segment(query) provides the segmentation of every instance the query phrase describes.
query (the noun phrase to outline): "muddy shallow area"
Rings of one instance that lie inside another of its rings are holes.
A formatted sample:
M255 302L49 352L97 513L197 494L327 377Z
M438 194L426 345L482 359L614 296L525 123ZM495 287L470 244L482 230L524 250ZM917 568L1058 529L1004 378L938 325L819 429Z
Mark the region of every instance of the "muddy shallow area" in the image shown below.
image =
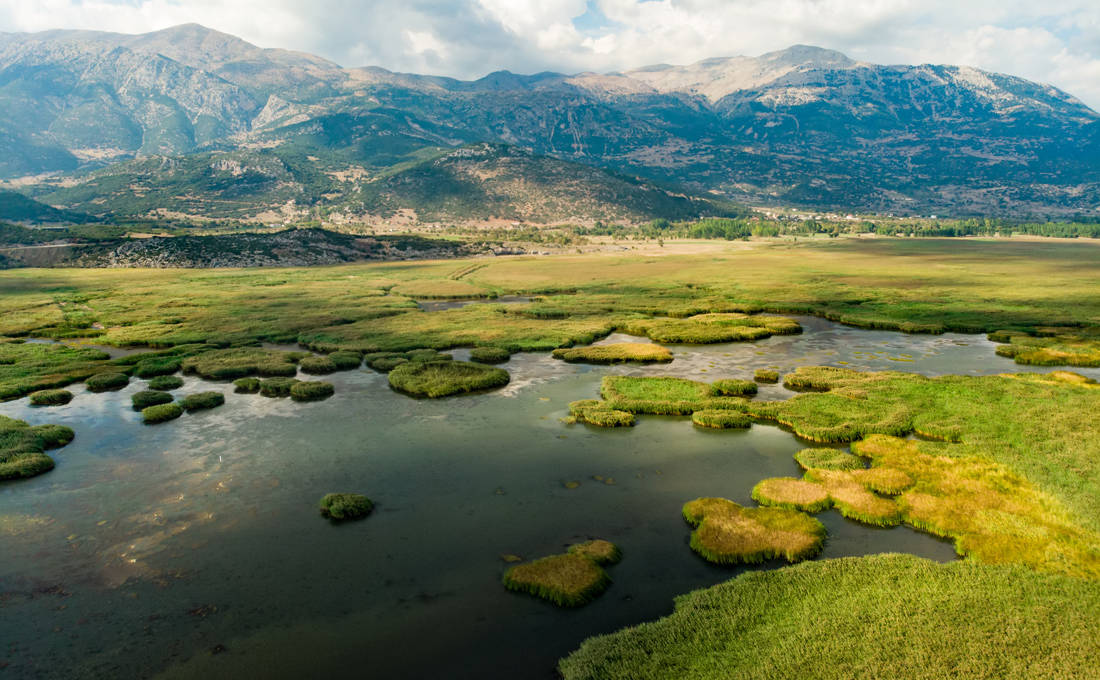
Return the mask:
M303 404L232 393L232 385L188 377L177 395L213 388L227 393L227 405L156 426L143 426L129 399L146 384L136 379L123 391L93 395L74 385L75 400L63 407L32 408L25 399L0 404L0 413L35 423L57 422L75 428L76 441L53 454L58 468L32 480L0 484L0 675L13 678L190 677L314 677L335 673L394 678L553 678L555 662L589 636L668 614L676 595L723 581L742 570L712 566L693 555L680 509L684 501L711 494L750 504L750 488L761 478L799 473L791 455L806 444L778 428L758 425L745 432L694 429L688 418L640 417L635 429L607 430L561 423L570 400L595 397L604 374L674 375L704 380L750 376L755 368L826 364L873 370L893 369L933 375L1038 371L997 356L984 336L925 336L853 329L814 318L798 318L807 332L749 343L674 347L670 365L597 367L564 363L544 354L523 354L502 365L513 374L510 385L492 393L440 400L414 400L390 391L385 376L363 369L331 375L337 394L324 402ZM578 611L561 609L502 588L503 554L540 557L589 536L619 543L625 559L609 570L614 583L602 597ZM877 529L854 523L831 511L819 516L830 531L822 558L900 550L939 560L955 559L951 545L907 528ZM373 515L361 522L333 526L318 515L317 501L329 491L364 492L378 504ZM789 398L782 386L765 386L758 399ZM1079 371L1100 378L1100 368Z

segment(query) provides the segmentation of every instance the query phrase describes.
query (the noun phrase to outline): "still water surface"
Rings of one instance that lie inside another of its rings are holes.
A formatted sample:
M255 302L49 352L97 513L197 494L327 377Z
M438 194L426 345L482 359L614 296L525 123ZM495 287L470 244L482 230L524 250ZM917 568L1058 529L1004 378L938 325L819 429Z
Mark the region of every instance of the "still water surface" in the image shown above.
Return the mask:
M562 424L569 401L597 396L600 378L607 373L684 376L704 380L750 376L754 368L826 364L936 374L985 374L1028 369L996 355L982 336L918 336L846 328L820 319L802 318L805 334L740 344L674 348L673 364L642 367L595 367L565 364L542 354L516 355L507 365L513 383L494 393L433 401L416 401L389 391L385 377L364 369L332 375L337 394L313 405L232 393L232 386L188 377L179 394L215 388L228 394L226 406L150 428L130 408L130 395L145 386L139 379L120 392L94 395L74 386L75 399L67 406L34 410L24 400L0 404L0 413L37 423L58 422L75 428L76 441L54 453L58 468L42 477L0 486L0 677L17 678L163 677L168 678L318 677L335 672L384 678L555 678L555 662L589 636L668 614L675 596L728 579L742 570L709 565L691 552L679 507L694 497L715 495L750 504L749 491L760 478L800 473L791 455L806 444L778 428L758 425L743 433L699 430L686 418L640 417L635 429L607 430ZM614 583L594 604L567 611L502 588L503 553L537 558L592 536L620 544L625 560L609 569ZM907 528L874 529L827 512L819 516L830 532L822 558L901 550L941 561L955 559L951 545ZM361 522L333 526L318 516L316 502L329 491L362 491L378 503L374 515ZM789 398L782 386L764 386L758 399Z

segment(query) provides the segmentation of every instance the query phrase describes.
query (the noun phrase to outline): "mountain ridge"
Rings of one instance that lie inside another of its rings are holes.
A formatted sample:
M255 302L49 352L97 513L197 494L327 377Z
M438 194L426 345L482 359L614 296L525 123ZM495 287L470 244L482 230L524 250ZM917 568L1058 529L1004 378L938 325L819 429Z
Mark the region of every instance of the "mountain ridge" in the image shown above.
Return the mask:
M150 155L182 155L294 144L301 140L298 126L339 116L382 117L342 143L370 158L395 139L428 147L484 142L517 145L539 154L600 167L735 200L897 212L932 211L996 214L1020 210L1062 215L1100 209L1100 114L1056 87L962 65L872 65L829 49L800 45L754 57L718 57L686 65L653 65L620 73L526 74L497 71L475 80L397 73L377 67L344 68L314 55L252 45L236 37L191 24L138 35L60 31L32 34L0 34L0 145L0 178L72 171ZM343 152L350 168L361 159Z

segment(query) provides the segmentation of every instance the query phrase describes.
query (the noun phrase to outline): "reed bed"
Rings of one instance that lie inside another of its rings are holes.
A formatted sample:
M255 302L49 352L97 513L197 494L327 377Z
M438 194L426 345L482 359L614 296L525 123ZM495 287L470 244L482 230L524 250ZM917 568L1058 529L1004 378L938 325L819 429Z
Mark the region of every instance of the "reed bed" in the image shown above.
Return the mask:
M189 413L215 408L225 404L225 397L221 392L213 391L205 391L203 392L195 393L185 396L179 401L179 405Z
M32 405L39 406L55 406L68 404L73 399L73 394L67 390L61 389L52 389L34 392L29 395L29 400Z
M4 480L23 479L36 476L52 470L55 465L53 458L46 454L47 450L62 447L70 443L75 436L73 430L67 427L58 425L48 425L32 426L21 420L0 416L0 481Z
M134 410L141 411L151 406L169 403L174 401L174 396L163 391L150 390L146 390L135 393L131 396L132 406Z
M598 345L583 347L555 349L552 354L553 357L571 363L613 364L626 363L667 363L673 360L672 353L665 347L649 343L616 343L605 345Z
M150 406L141 411L144 424L157 424L173 420L179 418L184 412L184 408L177 403L173 402L158 405Z
M690 542L691 548L706 560L719 564L759 563L771 559L782 558L793 563L816 555L822 548L825 536L824 526L811 516L796 510L769 507L747 508L726 499L718 498L700 498L683 505L683 517L694 528Z
M410 361L394 368L389 374L389 382L392 388L398 391L415 397L438 398L459 394L483 391L501 387L509 383L510 377L506 370L470 362L448 361Z
M596 539L570 546L564 554L553 555L513 566L505 572L502 579L504 586L510 590L526 593L549 601L560 607L577 607L592 601L606 589L612 580L602 566L617 563L622 557L617 546L607 541Z
M183 379L177 376L171 375L163 375L154 377L148 381L148 388L152 390L165 391L171 391L182 387L184 383Z

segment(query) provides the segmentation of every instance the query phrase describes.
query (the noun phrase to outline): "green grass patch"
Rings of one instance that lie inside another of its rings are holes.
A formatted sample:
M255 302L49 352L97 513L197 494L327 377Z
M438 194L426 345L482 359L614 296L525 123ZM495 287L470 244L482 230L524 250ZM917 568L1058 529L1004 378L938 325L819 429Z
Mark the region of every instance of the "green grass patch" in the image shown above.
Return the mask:
M434 398L493 389L506 385L511 380L506 370L469 362L444 361L420 362L416 360L395 367L389 374L389 384L396 390L412 396Z
M667 363L673 360L672 353L666 348L659 345L647 343L613 343L615 344L589 346L585 347L555 349L552 354L554 358L573 363L611 364L626 363Z
M215 391L206 391L188 395L179 400L179 405L189 413L201 410L211 409L225 404L225 398L222 393Z
M262 396L272 398L282 398L289 397L293 386L301 382L295 378L279 377L263 379L259 384L259 392Z
M54 460L44 452L49 449L65 446L74 439L74 431L66 426L52 425L29 426L25 421L0 416L0 480L22 479L36 476L53 469L55 465Z
M43 390L31 393L29 397L30 404L37 406L52 406L68 404L73 399L73 394L67 390L61 389L53 389L49 390Z
M800 324L790 318L764 315L751 315L736 313L709 313L689 317L685 319L656 319L625 322L619 326L622 331L634 335L644 335L657 342L669 344L708 344L753 341L777 335L797 334L803 332Z
M408 297L419 299L470 299L494 297L492 291L462 280L439 279L424 279L403 283L393 288L391 292Z
M752 419L746 414L738 411L726 410L704 410L692 412L692 422L697 426L716 429L746 429L752 426Z
M716 396L751 396L757 394L758 390L757 384L751 381L734 379L724 379L713 382L711 386L711 393Z
M297 363L310 355L307 353L278 351L249 347L243 347L210 351L184 360L182 366L184 372L196 374L208 380L230 380L251 376L276 377L293 377L297 372Z
M511 353L506 349L498 347L473 347L470 352L470 360L478 363L489 364L495 364L507 362L511 358Z
M573 402L569 405L570 416L573 422L582 422L601 427L628 427L635 425L635 418L632 413L624 411L612 409L606 406L606 402L595 400L580 400Z
M234 392L241 394L255 394L260 392L261 382L260 378L250 377L240 378L234 381Z
M799 451L794 454L795 461L804 469L817 468L831 470L848 470L861 469L865 467L863 460L859 457L839 449L827 448L808 448Z
M367 362L367 365L374 370L383 373L388 373L399 366L403 364L409 363L408 359L404 356L400 354L385 356L372 359Z
M360 352L348 350L338 350L328 355L328 358L337 371L344 371L357 369L363 364L363 356Z
M549 601L561 607L574 607L586 604L602 593L610 583L610 578L602 566L618 562L622 558L618 547L607 541L597 539L570 546L564 554L553 555L511 567L503 575L503 584L510 590L526 593Z
M180 370L182 366L182 359L174 356L160 356L142 360L135 364L133 371L133 375L140 378L150 378L160 376L165 376L173 374Z
M289 394L292 400L301 402L318 401L326 399L332 396L335 392L334 387L331 383L316 381L301 381L291 386Z
M92 392L96 392L117 391L127 386L130 379L128 375L122 373L112 372L110 373L101 373L91 376L85 380L85 384L88 390Z
M170 375L161 375L153 378L148 381L148 386L150 390L169 391L177 389L183 386L184 380L178 376Z
M824 526L814 518L796 510L781 508L747 508L726 499L718 498L701 498L689 502L683 506L683 518L694 528L690 542L691 548L706 560L719 564L759 563L771 559L782 558L790 562L796 562L814 556L821 550L825 536Z
M604 376L601 385L601 395L605 401L604 408L639 414L662 415L689 415L698 410L744 410L745 400L740 398L715 396L711 386L705 383L679 378L661 377Z
M173 402L175 397L163 391L146 390L135 393L131 396L132 404L134 410L141 411L148 407Z
M747 572L727 582L677 598L673 615L589 640L558 665L563 680L681 680L805 678L844 680L852 678L908 678L919 680L1030 678L1085 678L1094 676L1100 652L1100 639L1094 634L1096 613L1100 607L1100 586L1096 582L1031 571L1023 567L987 566L968 561L940 564L906 555L881 555L814 561L778 570Z
M767 384L774 384L779 382L780 376L778 371L767 369L757 369L754 373L754 381L758 383Z
M1006 343L997 347L997 354L1012 358L1018 364L1042 366L1059 366L1063 365L1085 367L1100 367L1100 328L1064 329L1047 329L1039 328L1036 335L1019 332L1000 331L988 335L991 341Z
M372 512L374 505L372 501L364 495L351 493L329 493L322 498L319 504L321 515L326 518L337 521L360 519L367 516Z
M336 364L327 356L308 356L299 361L298 366L303 373L314 375L324 375L336 372L338 370Z
M177 403L173 402L158 405L150 406L141 411L144 424L156 424L166 422L180 417L184 412L183 407Z

